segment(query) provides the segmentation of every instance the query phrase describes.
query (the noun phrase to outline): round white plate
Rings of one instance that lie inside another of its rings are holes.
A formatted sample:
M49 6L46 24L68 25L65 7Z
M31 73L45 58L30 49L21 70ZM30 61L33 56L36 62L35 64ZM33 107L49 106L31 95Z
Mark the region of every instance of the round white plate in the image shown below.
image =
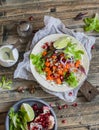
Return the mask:
M49 35L39 41L34 47L31 53L32 54L37 54L43 51L42 46L45 44L43 43L49 42L49 43L54 41L61 37L68 36L72 39L73 43L77 43L78 45L77 47L81 50L85 51L84 52L84 56L83 54L81 62L83 66L85 69L86 74L88 73L89 67L89 59L86 51L82 44L77 40L73 37L65 34L51 34L53 35ZM40 74L36 71L35 67L32 63L32 61L30 58L30 66L32 73L34 77L42 87L48 90L56 92L64 92L69 91L73 89L74 89L74 88L70 86L66 83L61 84L63 85L58 85L55 83L51 81L46 80L46 77L45 76ZM78 86L86 79L86 75L82 74L80 77L80 79L78 85Z

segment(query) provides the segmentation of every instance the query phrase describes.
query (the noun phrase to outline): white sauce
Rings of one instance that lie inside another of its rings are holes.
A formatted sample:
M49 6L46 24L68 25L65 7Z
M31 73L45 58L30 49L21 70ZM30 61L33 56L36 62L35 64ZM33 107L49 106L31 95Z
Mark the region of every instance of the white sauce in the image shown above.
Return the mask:
M0 51L0 59L3 60L7 60L5 61L10 60L15 60L11 49L9 47L5 47L6 48L2 48Z

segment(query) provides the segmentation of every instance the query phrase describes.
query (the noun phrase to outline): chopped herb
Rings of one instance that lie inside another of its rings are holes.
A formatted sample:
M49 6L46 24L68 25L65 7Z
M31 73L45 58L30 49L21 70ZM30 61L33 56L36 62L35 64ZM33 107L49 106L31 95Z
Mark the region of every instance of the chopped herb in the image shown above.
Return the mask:
M2 76L0 83L0 88L5 89L11 89L12 81L11 80L7 80L5 76Z
M97 12L96 15L92 18L85 18L84 21L86 25L85 24L84 29L86 32L93 31L99 32L99 20Z
M21 110L16 113L16 111L15 113L13 108L11 108L9 114L10 122L10 126L9 130L27 130L27 122L26 118L23 118L26 116L23 116L27 113L25 111L21 111Z

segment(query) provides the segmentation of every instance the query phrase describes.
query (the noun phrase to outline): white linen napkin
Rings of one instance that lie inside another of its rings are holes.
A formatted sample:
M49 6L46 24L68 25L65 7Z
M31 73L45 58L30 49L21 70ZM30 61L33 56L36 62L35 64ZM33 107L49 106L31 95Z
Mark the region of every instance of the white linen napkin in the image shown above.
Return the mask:
M79 32L74 32L71 30L66 28L64 24L59 19L49 16L45 16L44 19L45 27L40 30L37 32L36 32L29 49L27 52L25 52L23 61L20 63L18 65L14 73L14 78L19 78L29 80L35 80L32 74L30 67L29 55L31 52L35 44L40 40L46 36L51 34L55 34L57 33L62 34L62 33L70 35L74 37L80 41L84 46L88 54L89 58L90 61L91 57L91 48L95 42L95 38L91 36L88 36L83 33ZM78 91L81 85L71 91L61 92L54 92L47 90L43 88L43 90L47 92L48 93L52 94L59 97L61 99L62 99L68 103L70 102L74 102L77 96Z

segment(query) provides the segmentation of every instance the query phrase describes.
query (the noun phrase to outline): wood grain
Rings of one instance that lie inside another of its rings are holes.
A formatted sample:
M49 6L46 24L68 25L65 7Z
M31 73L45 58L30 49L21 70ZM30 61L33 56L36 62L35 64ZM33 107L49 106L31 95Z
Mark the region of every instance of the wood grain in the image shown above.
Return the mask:
M83 19L79 20L80 21L75 21L74 18L77 14L81 12L83 13L87 12L87 13L84 18L87 17L92 17L95 13L99 12L99 1L97 0L81 0L83 1L77 0L24 0L6 0L6 2L2 1L0 5L0 18L0 46L4 45L10 37L18 37L17 30L17 23L20 21L24 20L29 21L29 17L32 16L34 21L30 21L33 27L33 34L32 34L30 39L32 39L36 32L44 27L44 17L45 15L49 15L60 19L65 25L65 26L74 31L84 32L84 33L90 36L94 36L96 38L95 47L95 48L91 50L92 54L92 58L90 63L90 67L87 80L94 86L99 90L99 33L93 32L88 32L86 33L83 28L85 24L84 23ZM99 128L99 95L97 95L95 99L90 102L87 102L84 96L79 92L78 91L78 96L75 102L77 102L78 106L76 107L71 106L73 105L69 105L68 108L60 110L58 109L57 105L61 105L62 106L66 104L66 102L54 96L43 91L42 88L37 82L33 81L29 81L17 79L13 79L13 75L16 68L19 62L23 61L23 55L27 47L26 47L28 42L24 43L20 46L19 50L20 56L18 63L14 66L9 68L7 68L0 66L0 80L3 75L6 75L8 79L12 79L13 83L12 89L13 90L0 92L0 130L5 130L4 126L6 115L11 106L21 99L30 97L42 99L50 104L52 104L52 108L53 108L56 114L58 122L58 130L98 130ZM18 86L22 86L30 84L30 83L34 84L35 89L35 93L31 94L26 89L24 93L20 93L16 91L16 90ZM62 122L65 118L66 122L67 123L62 123ZM6 34L6 39L5 37Z

